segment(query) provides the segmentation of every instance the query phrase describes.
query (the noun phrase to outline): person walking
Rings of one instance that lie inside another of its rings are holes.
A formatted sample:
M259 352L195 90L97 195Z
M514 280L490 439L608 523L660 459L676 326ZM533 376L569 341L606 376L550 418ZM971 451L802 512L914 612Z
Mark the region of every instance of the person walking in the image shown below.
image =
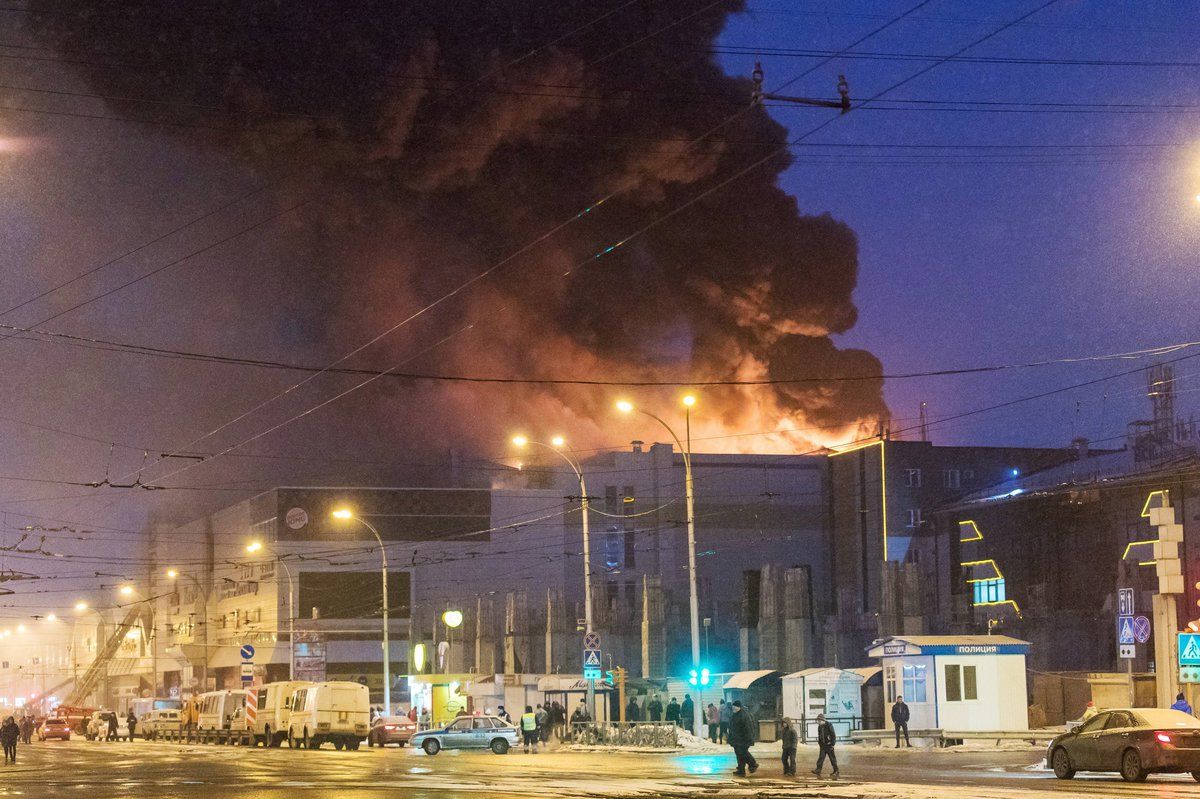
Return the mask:
M831 777L836 780L839 776L839 772L834 747L836 743L836 733L831 723L827 721L823 713L819 713L817 717L817 737L819 749L819 755L816 766L812 773L820 778L824 762L828 756L832 771Z
M537 719L537 717L531 706L526 706L525 711L521 717L520 721L520 725L523 737L524 752L529 754L531 745L534 753L537 753L537 749L539 737Z
M747 775L747 767L751 775L758 770L758 763L749 751L756 738L753 728L753 722L748 711L744 710L740 700L734 700L732 707L732 715L729 728L728 737L729 744L734 750L737 760L737 767L734 774L743 777Z
M680 716L680 707L677 700L673 697L671 697L665 711L665 720L668 722L678 724Z
M719 706L719 743L726 743L729 731L729 726L731 722L733 713L732 704L722 699Z
M636 722L640 721L640 710L635 697L631 696L626 708L626 722Z
M540 740L544 744L549 741L550 731L550 716L548 711L540 703L535 713Z
M781 737L782 749L782 763L784 776L796 776L796 755L798 743L798 734L790 719L784 718Z
M129 740L131 743L134 739L136 727L138 723L138 720L132 709L128 713L127 718L127 722L129 733Z
M32 735L34 727L33 718L27 715L23 716L19 724L20 736L20 741L25 744L30 744L32 740Z
M902 695L897 697L896 701L891 710L891 718L895 727L896 745L896 749L900 748L900 739L901 733L903 730L904 741L906 748L911 746L909 739L908 726L910 718L910 711Z
M685 694L685 698L680 708L680 718L681 726L689 733L696 734L696 730L694 730L695 720L695 705L689 694Z
M107 732L106 741L114 741L118 740L118 722L116 712L114 711L107 714Z
M1193 708L1187 701L1184 694L1182 692L1177 694L1176 701L1175 703L1171 705L1170 709L1177 710L1192 715L1193 713Z
M662 721L663 712L664 708L661 700L657 694L653 698L647 705L647 716L649 721L654 722L658 722Z
M16 751L18 740L20 736L20 730L14 718L11 715L4 720L3 725L0 725L0 743L3 747L6 765L10 763L15 764L16 760Z
M720 712L716 706L710 702L706 709L706 723L708 727L709 740L713 743L717 743L720 727Z

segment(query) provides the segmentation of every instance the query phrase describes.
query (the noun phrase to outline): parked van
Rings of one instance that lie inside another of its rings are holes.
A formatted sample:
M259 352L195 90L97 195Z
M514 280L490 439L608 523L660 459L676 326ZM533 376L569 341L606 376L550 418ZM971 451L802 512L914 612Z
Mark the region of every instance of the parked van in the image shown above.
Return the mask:
M196 728L200 730L215 730L244 729L244 712L246 701L246 694L244 690L221 690L201 694L198 698L198 714Z
M307 681L282 681L265 684L257 689L257 719L251 730L255 737L255 742L268 747L279 747L287 738L292 696L296 690L313 685Z
M129 708L140 722L147 714L154 710L180 710L183 706L183 699L159 697L157 698L137 698L130 700Z
M369 716L370 712L368 688L356 682L319 682L293 692L288 729L289 746L296 748L318 748L327 741L334 744L335 749L357 750L369 732Z
M150 740L158 737L165 732L178 732L182 729L184 713L182 709L153 709L145 712L139 719L137 726L137 731L141 732L144 738Z

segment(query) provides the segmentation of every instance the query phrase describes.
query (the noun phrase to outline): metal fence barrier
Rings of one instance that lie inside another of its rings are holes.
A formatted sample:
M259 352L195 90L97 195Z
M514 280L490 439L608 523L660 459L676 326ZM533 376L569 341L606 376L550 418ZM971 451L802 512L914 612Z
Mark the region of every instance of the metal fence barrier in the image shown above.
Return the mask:
M625 746L666 749L675 749L679 746L678 732L680 728L673 722L576 722L571 725L571 736L573 743L592 746Z

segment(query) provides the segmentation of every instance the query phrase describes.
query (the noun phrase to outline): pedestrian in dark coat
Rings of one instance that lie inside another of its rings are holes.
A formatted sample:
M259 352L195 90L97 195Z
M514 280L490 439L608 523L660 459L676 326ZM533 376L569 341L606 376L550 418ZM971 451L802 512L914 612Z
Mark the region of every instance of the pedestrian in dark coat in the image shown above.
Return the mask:
M743 707L741 701L733 701L732 714L727 741L734 750L737 760L737 768L735 772L736 776L746 776L746 768L751 775L758 770L758 763L749 751L756 738L753 720L748 712Z
M127 723L129 731L129 740L131 743L134 739L135 731L138 721L137 717L132 710L130 710L127 717Z
M653 699L647 704L647 710L648 720L654 722L658 722L662 720L663 712L664 708L660 698L656 694Z
M675 723L678 724L680 717L680 707L678 701L673 697L671 697L667 706L665 718L667 722Z
M631 697L629 700L626 710L626 722L636 722L640 721L640 710L635 698Z
M719 706L719 743L726 743L728 738L729 726L731 722L733 713L732 704L722 699Z
M816 767L812 772L820 778L824 760L828 757L832 770L832 778L838 779L839 773L834 747L836 743L836 733L832 725L826 719L822 712L817 718L817 737L819 748L819 755Z
M896 749L900 748L900 741L901 731L903 731L905 747L910 746L908 731L908 724L910 717L910 711L902 696L898 696L891 710L891 718L895 727L896 743Z
M782 763L784 776L796 776L796 754L798 743L798 734L790 719L784 718L781 738L782 746Z
M107 717L107 741L116 741L118 736L118 720L115 712L110 712Z
M20 730L14 718L11 715L4 720L2 727L0 725L0 744L3 748L6 764L11 763L15 764L16 760L16 751L17 745L20 735Z
M23 716L19 724L20 736L20 741L25 744L31 743L34 726L34 720L29 716Z
M685 698L680 708L680 721L682 726L690 733L695 733L694 724L695 726L695 705L689 694L685 694Z

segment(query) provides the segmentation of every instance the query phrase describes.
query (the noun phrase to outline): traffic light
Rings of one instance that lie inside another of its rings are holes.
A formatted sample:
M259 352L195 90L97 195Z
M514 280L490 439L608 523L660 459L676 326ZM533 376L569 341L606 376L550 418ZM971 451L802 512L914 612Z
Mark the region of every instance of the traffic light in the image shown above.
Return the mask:
M700 670L694 669L690 669L688 681L692 686L705 686L709 684L710 680L710 670L707 668L701 668Z

